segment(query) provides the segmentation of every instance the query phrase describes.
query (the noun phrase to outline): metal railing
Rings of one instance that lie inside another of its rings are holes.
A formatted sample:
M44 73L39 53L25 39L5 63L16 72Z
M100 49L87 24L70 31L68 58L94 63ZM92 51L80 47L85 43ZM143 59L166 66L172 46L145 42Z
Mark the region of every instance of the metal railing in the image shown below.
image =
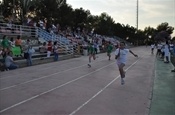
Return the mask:
M25 37L32 38L36 38L36 39L40 38L44 41L43 42L53 41L51 42L57 41L59 46L62 50L63 53L68 54L72 54L74 53L74 49L72 44L71 44L70 40L60 35L52 34L38 27L27 26L11 24L7 23L0 23L0 34L1 36L5 35L10 36L17 36L19 35Z
M36 38L38 33L37 29L38 27L25 26L12 24L4 23L0 23L0 32L2 35L15 36L19 36L17 35L23 36Z

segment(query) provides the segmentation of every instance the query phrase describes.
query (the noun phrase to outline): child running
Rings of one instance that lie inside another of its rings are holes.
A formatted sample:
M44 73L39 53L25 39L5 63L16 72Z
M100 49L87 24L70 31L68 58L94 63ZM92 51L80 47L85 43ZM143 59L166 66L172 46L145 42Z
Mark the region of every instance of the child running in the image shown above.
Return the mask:
M121 78L121 85L124 85L125 81L124 82L125 75L125 71L123 69L126 64L128 52L129 52L135 56L135 57L139 57L130 50L125 48L125 42L121 42L120 45L120 47L116 49L115 54L115 59L116 59L120 74Z
M107 47L107 53L108 59L109 61L111 57L111 53L113 49L113 46L112 46L110 41L109 40Z
M93 56L94 61L96 59L95 54L95 47L94 49L93 44L89 43L88 50L89 58L89 62L88 66L90 69L91 65L91 59Z

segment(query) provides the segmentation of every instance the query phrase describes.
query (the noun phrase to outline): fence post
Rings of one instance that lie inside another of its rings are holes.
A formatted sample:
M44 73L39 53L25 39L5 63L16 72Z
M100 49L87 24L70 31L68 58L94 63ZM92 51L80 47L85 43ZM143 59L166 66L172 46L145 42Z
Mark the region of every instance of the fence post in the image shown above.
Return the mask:
M22 28L20 24L20 36L22 36Z

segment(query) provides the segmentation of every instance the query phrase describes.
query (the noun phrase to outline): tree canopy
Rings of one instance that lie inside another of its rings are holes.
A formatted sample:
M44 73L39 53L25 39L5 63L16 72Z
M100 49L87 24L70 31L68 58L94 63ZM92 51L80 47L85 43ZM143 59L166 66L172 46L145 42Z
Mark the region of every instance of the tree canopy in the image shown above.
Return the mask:
M158 39L154 39L156 38L161 38L156 35L162 35L162 31L167 33L167 35L171 35L173 32L174 28L171 26L166 22L164 22L160 24L155 28L148 26L147 28L146 26L144 30L137 30L136 27L131 26L128 24L125 25L118 22L115 22L113 18L103 11L99 16L91 14L90 10L86 10L82 8L77 9L73 9L71 5L67 4L66 0L3 0L3 1L0 5L1 11L3 15L5 18L10 17L14 19L12 20L17 20L22 24L24 20L25 17L29 16L34 17L35 21L39 21L41 19L47 19L47 23L50 24L55 24L59 23L62 28L69 26L69 27L76 28L78 27L82 29L86 28L89 32L93 30L96 34L104 35L109 36L117 36L119 37L135 44L137 43L142 44L154 42ZM166 37L168 36L163 36Z

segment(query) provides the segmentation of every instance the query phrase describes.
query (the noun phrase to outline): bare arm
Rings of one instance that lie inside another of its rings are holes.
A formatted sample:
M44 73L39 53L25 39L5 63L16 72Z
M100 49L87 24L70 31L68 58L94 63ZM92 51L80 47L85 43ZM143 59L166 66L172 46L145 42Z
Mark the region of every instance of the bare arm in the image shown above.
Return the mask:
M116 55L115 54L115 59L118 59L119 55L120 54Z
M120 48L117 55L115 55L115 59L118 59L120 55Z
M128 51L136 57L137 57L139 56L135 54L130 50Z

